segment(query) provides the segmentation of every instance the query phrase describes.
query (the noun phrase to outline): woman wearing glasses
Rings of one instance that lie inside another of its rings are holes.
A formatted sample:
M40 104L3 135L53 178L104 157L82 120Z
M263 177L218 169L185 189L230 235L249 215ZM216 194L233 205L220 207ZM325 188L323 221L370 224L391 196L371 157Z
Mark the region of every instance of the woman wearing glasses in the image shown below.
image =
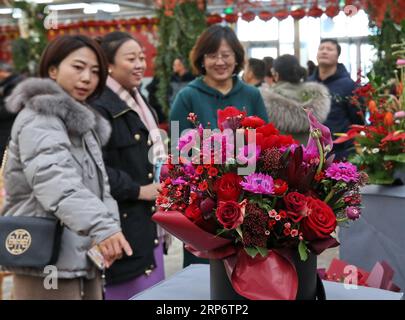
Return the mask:
M217 109L223 109L228 106L234 106L241 110L245 108L248 115L255 115L267 121L267 113L261 95L257 89L242 82L237 75L243 68L245 56L243 48L232 29L218 25L214 25L201 34L190 54L191 63L193 70L199 77L178 93L171 110L170 121L179 121L180 134L185 129L194 127L187 119L188 114L192 112L196 114L201 124L206 126L209 121L212 128L216 128L217 118Z
M196 114L200 123L205 127L210 123L211 130L217 128L217 110L231 105L241 110L245 109L249 116L255 115L267 121L267 113L259 90L242 82L237 75L243 68L244 60L244 49L231 28L216 25L209 28L201 34L190 54L191 65L194 72L200 76L190 83L177 94L170 115L170 120L179 122L179 133L186 129L193 128L193 124L186 119L190 112ZM184 249L183 268L192 263L207 263L208 260L197 258Z

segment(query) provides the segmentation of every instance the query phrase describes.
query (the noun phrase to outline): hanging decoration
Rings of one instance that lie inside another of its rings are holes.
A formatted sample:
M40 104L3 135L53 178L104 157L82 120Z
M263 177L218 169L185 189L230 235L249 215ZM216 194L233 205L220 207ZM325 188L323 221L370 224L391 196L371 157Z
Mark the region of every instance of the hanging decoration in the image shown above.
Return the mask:
M269 11L260 11L258 15L260 19L266 22L267 21L268 21L273 18L273 14Z
M242 19L243 20L249 22L253 21L255 19L256 15L255 13L251 11L246 11L248 12L244 12L241 17Z
M305 17L306 15L306 10L302 8L301 8L291 11L290 15L296 20L299 20Z

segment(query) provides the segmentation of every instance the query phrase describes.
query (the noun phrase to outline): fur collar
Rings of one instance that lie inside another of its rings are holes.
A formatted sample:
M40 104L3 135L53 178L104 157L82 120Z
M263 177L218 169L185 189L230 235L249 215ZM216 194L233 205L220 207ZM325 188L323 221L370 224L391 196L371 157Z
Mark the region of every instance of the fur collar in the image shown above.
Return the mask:
M80 103L67 94L56 82L50 79L36 78L31 78L22 82L15 88L10 96L6 100L6 107L9 112L16 113L25 107L29 108L41 114L59 117L65 124L67 129L70 134L81 136L93 129L97 134L102 145L106 144L110 136L111 130L110 124L104 118L89 107Z
M313 114L320 122L324 122L329 114L331 102L329 91L324 85L313 82L309 82L297 84L293 84L285 82L281 82L271 87L263 86L259 89L261 93L268 113L269 121L274 123L279 130L285 133L307 132L309 128L309 122L304 108L310 110Z

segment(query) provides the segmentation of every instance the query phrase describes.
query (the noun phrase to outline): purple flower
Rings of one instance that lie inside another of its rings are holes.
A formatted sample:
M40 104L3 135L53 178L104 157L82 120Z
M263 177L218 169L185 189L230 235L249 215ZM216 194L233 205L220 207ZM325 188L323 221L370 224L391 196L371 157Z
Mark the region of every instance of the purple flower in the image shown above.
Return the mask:
M252 145L247 145L239 149L239 152L237 156L237 160L242 164L246 164L246 163L250 166L254 165L257 163L257 159L259 158L261 150L261 147L257 145L256 146ZM252 148L256 147L255 148L255 149Z
M198 131L195 129L191 129L181 136L178 143L178 150L180 151L184 150L182 149L187 146L187 149L183 151L187 152L193 148L196 144L196 140L198 135Z
M184 172L187 176L193 176L195 173L195 169L191 162L190 162L186 164L185 164L183 168Z
M405 66L405 59L398 59L396 63L398 67L399 66Z
M346 207L345 212L347 217L351 220L355 220L359 218L361 213L360 210L360 208L358 207L348 206L350 207Z
M179 177L174 180L172 182L173 185L180 185L185 183L186 181L180 177Z
M332 179L339 181L343 181L347 183L352 182L358 182L360 176L357 170L356 166L348 162L341 162L337 163L333 163L326 171L326 176Z
M394 116L396 119L400 119L405 117L405 111L399 111L395 113Z
M307 111L308 121L309 119L310 125L310 132L315 132L313 131L319 130L321 134L320 140L321 144L322 145L324 150L328 148L328 151L332 150L333 144L332 138L331 135L329 128L321 124L316 118L310 111ZM307 145L307 149L311 149L318 150L316 142L312 136L310 134Z
M253 193L262 194L273 194L274 192L274 185L273 178L269 175L264 174L260 173L253 173L243 178L246 181L242 181L240 184L243 188L245 190Z

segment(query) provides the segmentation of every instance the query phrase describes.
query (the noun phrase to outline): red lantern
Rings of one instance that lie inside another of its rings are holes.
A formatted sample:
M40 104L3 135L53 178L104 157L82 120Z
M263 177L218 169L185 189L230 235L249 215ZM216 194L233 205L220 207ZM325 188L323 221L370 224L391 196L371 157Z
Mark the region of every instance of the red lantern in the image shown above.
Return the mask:
M155 17L151 17L153 18L150 18L150 23L154 25L158 25L159 23L159 18Z
M255 13L251 11L248 11L242 14L242 19L245 21L250 22L254 20L256 16L256 14Z
M300 8L301 9L297 9L291 12L290 14L294 19L299 20L305 17L306 15L306 11L304 9Z
M266 22L267 21L269 21L273 16L271 12L267 11L261 11L258 16L259 16L260 19Z
M289 16L289 12L288 11L284 9L285 10L280 10L275 13L274 16L280 21L285 19Z
M318 18L321 17L324 12L323 11L323 10L316 6L312 6L314 7L310 8L307 15L310 17Z
M236 23L239 17L238 18L238 14L226 14L225 17L225 21L229 23Z
M139 20L140 25L143 26L148 25L149 23L149 19L146 17L141 17Z
M213 14L208 16L207 15L206 20L209 25L218 24L216 23L221 23L223 20L223 18L218 14Z
M328 17L332 18L338 15L340 10L338 6L334 5L331 5L326 8L325 13Z

